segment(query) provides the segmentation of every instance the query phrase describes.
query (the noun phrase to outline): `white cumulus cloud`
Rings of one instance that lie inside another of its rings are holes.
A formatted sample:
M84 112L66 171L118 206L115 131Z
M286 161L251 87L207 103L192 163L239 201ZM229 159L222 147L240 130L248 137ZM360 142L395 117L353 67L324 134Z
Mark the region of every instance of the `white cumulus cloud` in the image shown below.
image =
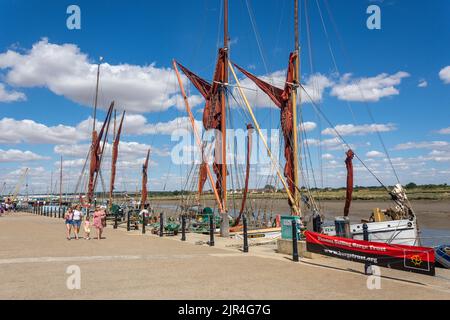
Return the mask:
M21 101L26 100L26 97L23 93L15 91L7 91L4 84L0 83L0 102L4 102L6 103L10 102Z
M434 150L441 149L449 149L450 147L450 143L445 141L423 141L421 142L409 142L396 145L394 149L397 150L421 149L436 149Z
M315 128L316 130L317 124L314 122L307 121L305 122L301 122L303 123L299 124L299 128L300 130L304 130L305 132L309 132L314 130Z
M83 130L79 127L75 127L62 125L52 126L50 127L32 120L17 120L10 118L4 118L0 120L0 132L3 132L0 136L0 143L12 143L16 144L21 143L42 144L50 143L70 143L74 141L85 139L89 137L88 132Z
M0 149L0 162L25 162L30 161L45 160L49 158L37 154L30 151L23 151L14 149L4 150Z
M440 70L439 75L440 79L446 84L449 84L450 82L450 66L447 66Z
M322 134L327 135L336 135L336 130L341 136L358 135L364 135L372 133L381 132L387 132L392 131L397 129L394 124L389 123L387 124L368 124L360 125L346 124L336 125L334 129L330 128L327 128L322 131Z
M440 134L450 134L450 127L445 128L441 129L437 132Z
M371 158L380 158L385 156L385 154L381 152L375 150L371 150L373 151L370 151L366 153L366 157Z
M401 71L391 75L386 73L383 73L373 77L352 79L352 74L347 74L343 75L338 83L333 86L331 93L331 95L336 97L341 100L350 101L356 101L377 102L382 98L400 94L397 86L401 83L402 79L411 76L406 72Z
M417 87L424 88L428 86L428 82L427 81L422 79L422 80L419 81L418 85L419 86Z
M9 84L19 87L45 87L57 95L61 95L82 105L92 106L96 80L97 65L90 60L87 54L83 53L78 46L71 44L57 44L51 43L45 38L36 43L24 54L10 49L4 53L0 54L0 69L6 70L5 81ZM167 110L172 106L181 107L182 100L178 94L179 88L173 70L169 68L159 68L154 63L144 66L125 64L112 65L107 63L101 63L99 107L107 108L112 100L115 100L118 106L132 112L141 113ZM201 101L198 97L194 98L191 97L191 101L197 103ZM186 77L183 77L185 83L187 83Z

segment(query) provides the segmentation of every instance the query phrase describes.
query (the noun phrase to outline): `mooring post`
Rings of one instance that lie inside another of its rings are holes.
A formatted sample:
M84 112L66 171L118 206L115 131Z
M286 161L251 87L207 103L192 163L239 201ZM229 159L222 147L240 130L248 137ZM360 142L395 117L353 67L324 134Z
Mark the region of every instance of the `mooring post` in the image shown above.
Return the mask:
M114 218L114 224L113 229L117 229L118 225L118 221L117 217L118 213L115 213Z
M292 221L292 234L293 252L293 260L294 262L298 262L299 260L298 250L297 235L297 223L295 219L293 220Z
M127 209L127 231L130 231L130 211L131 210Z
M182 234L181 241L186 241L186 236L185 232L186 226L186 216L184 214L181 216L182 222Z
M162 237L163 237L164 229L164 214L162 211L160 214L160 223L159 236Z
M214 246L215 245L214 240L214 214L213 212L210 216L210 239L209 244L210 246Z
M247 224L247 219L245 213L243 216L243 252L246 253L247 253L249 249L248 246L248 241Z
M366 223L364 223L363 226L363 240L365 241L369 241L369 236L368 227ZM365 273L366 275L370 275L372 274L371 269L371 264L367 262L366 262L364 267Z
M142 234L145 234L146 232L146 221L145 212L142 212Z

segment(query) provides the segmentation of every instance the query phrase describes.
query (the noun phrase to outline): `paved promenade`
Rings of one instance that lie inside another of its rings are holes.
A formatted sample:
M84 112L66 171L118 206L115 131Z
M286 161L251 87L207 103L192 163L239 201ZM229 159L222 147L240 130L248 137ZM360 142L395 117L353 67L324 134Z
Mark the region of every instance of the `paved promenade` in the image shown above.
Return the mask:
M127 232L123 227L115 230L110 225L105 230L105 240L66 240L63 220L21 213L0 217L0 299L421 299L450 299L450 271L438 269L436 278L382 268L381 290L369 290L366 285L367 277L362 274L363 265L329 258L304 259L299 263L292 262L289 257L275 253L273 246L252 246L248 255L238 251L236 240L216 238L216 247L196 244L200 241L207 241L207 236L187 234L188 241L180 242L180 236L160 238L149 233L143 235L138 231ZM69 266L80 267L80 289L68 290L67 281L71 275L66 272Z

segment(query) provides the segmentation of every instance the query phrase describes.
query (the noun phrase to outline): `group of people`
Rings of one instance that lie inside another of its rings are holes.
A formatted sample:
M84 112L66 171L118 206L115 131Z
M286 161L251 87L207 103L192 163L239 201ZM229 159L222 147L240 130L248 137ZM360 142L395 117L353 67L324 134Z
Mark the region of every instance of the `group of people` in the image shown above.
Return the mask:
M84 235L85 233L84 239L89 240L91 231L91 214L87 208L84 213L80 205L70 207L67 211L64 218L65 219L66 233L67 240L72 240L71 234L73 229L75 239L79 240L79 234L81 226L83 223ZM92 216L93 221L93 225L96 230L96 235L98 240L102 239L103 228L106 227L106 209L103 207L97 206Z
M0 203L0 215L1 215L9 211L15 212L16 210L16 203L11 203L9 197L8 200L5 202Z

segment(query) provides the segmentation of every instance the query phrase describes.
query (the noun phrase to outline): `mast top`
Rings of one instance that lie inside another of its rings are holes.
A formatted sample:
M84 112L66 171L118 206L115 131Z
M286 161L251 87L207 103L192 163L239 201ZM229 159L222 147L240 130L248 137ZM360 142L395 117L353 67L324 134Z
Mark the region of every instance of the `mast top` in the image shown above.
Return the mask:
M228 0L224 0L224 49L227 50L228 50L229 41L228 28Z
M298 0L294 0L294 24L295 42L295 49L294 49L297 53L299 50L299 14L298 16L299 10L299 4Z

